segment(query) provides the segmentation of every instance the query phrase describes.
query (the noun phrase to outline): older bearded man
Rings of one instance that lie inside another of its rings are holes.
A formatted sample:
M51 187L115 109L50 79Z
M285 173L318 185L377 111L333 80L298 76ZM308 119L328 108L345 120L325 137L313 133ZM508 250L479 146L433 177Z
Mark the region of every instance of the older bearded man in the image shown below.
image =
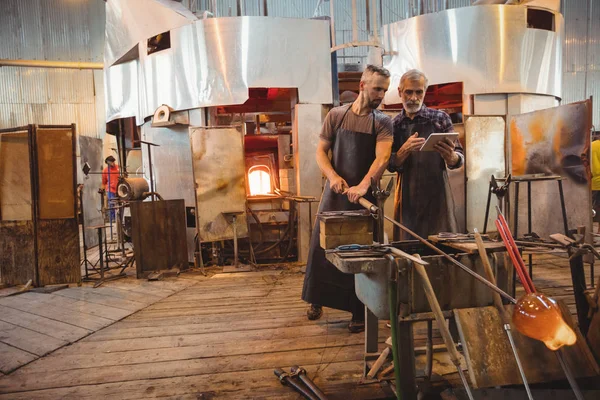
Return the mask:
M458 141L446 140L435 145L435 152L420 152L419 150L431 133L442 133L453 132L453 126L449 115L444 112L428 108L423 104L428 84L426 76L418 70L412 70L405 73L401 78L398 90L403 104L403 111L393 119L394 139L388 170L398 173L394 214L394 218L423 237L441 232L456 232L458 228L454 211L454 202L448 179L447 168L454 169L461 167L464 161L463 150ZM394 240L408 239L407 235L395 228Z

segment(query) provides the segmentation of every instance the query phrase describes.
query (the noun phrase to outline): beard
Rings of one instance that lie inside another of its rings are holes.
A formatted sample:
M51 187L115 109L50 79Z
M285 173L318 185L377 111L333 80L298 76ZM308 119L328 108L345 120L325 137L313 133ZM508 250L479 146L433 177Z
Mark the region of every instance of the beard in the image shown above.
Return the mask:
M380 100L369 100L368 102L368 106L372 109L376 109L378 108L382 101Z
M420 102L409 102L404 105L406 112L413 114L418 112L420 109L422 105Z

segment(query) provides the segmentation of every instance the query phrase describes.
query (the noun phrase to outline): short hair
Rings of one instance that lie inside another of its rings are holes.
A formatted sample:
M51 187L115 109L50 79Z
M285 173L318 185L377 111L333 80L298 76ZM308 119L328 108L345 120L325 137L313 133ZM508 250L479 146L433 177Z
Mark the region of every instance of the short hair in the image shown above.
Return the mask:
M361 77L361 81L365 81L369 78L375 74L381 75L382 76L386 78L390 78L391 75L389 71L385 68L369 64L370 65L367 65Z
M110 162L114 162L117 160L111 155L109 155L109 156L105 158L105 162L107 163Z
M401 79L400 77L399 90L401 91L403 90L405 81L417 81L423 79L424 81L424 89L427 90L428 86L428 80L426 76L422 71L415 69L411 69L402 75Z

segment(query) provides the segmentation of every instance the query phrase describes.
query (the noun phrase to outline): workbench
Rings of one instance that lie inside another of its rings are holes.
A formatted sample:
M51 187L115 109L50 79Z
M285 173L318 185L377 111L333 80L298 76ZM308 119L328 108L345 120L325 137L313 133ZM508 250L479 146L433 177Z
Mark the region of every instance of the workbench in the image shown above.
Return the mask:
M356 295L366 306L365 353L365 374L369 368L369 364L378 357L378 320L390 320L390 305L388 297L388 285L391 279L396 281L399 308L398 351L400 366L402 399L416 399L417 392L413 332L413 323L426 320L428 327L428 336L431 336L432 324L434 317L422 287L422 282L414 270L412 262L402 258L397 258L392 261L383 251L366 250L347 252L328 252L326 256L340 271L355 274ZM453 309L459 309L489 306L493 304L492 292L482 284L476 281L443 257L433 253L417 241L394 242L392 246L411 254L420 254L423 260L428 263L425 268L446 319L453 318ZM502 250L494 243L488 243L490 258L499 286L503 291L512 288L513 268ZM484 268L479 255L456 250L448 252L462 263L480 275L484 275ZM431 338L428 339L428 349L431 354ZM451 247L465 244L453 243ZM431 365L426 369L431 373Z

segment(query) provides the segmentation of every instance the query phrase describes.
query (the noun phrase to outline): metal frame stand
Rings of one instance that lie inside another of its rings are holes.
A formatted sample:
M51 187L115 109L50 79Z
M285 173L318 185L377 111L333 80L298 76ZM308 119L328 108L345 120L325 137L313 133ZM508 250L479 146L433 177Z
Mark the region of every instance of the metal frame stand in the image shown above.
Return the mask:
M89 271L88 266L95 271L95 265L88 260L87 253L86 235L85 218L83 200L83 190L81 190L79 194L79 199L81 210L81 217L82 221L81 224L82 228L83 248L83 259L80 264L80 266L84 266L85 272L83 279L84 281L89 279Z
M515 190L514 228L513 234L516 239L518 235L519 199L519 188L521 182L527 182L527 206L528 218L527 216L528 231L527 235L531 235L532 233L531 188L531 183L539 181L550 181L554 180L557 181L560 199L563 222L564 234L569 237L568 224L562 183L563 177L554 175L556 176L538 177L520 177L514 178ZM533 278L532 254L528 254L529 275Z
M229 266L224 266L223 273L244 272L252 271L253 270L252 266L246 265L240 267L238 260L238 248L237 225L237 216L246 213L243 211L231 211L229 212L224 212L220 213L232 224L233 231L234 251L234 260L233 265Z

